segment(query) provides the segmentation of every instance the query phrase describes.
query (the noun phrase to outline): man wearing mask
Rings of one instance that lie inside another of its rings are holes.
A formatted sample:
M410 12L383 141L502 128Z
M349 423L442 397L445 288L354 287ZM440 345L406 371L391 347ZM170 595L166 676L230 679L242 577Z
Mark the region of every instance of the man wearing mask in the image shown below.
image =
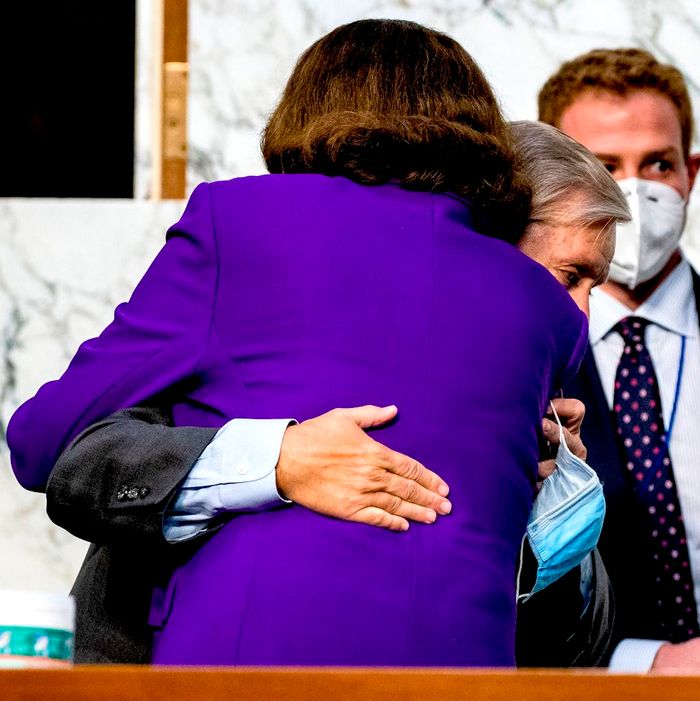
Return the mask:
M620 641L613 654L610 666L631 670L697 666L700 662L698 615L700 596L700 463L696 438L700 417L700 341L697 309L700 302L700 279L679 250L687 203L700 163L700 155L690 153L693 119L687 88L680 72L640 49L594 50L565 64L546 82L539 95L539 119L555 126L594 152L618 181L627 196L634 221L618 227L617 243L608 281L591 294L590 345L579 376L566 393L585 402L587 414L582 433L589 461L603 480L609 509L600 546L616 595L617 613L616 636Z

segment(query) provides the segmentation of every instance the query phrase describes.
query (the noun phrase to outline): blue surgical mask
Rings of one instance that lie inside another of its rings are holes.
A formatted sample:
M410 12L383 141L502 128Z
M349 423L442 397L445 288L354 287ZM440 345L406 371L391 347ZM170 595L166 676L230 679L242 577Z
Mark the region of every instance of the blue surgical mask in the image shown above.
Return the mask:
M537 562L537 575L532 590L528 593L518 595L518 601L525 601L533 594L542 590L581 563L597 544L602 529L605 513L605 501L601 483L595 471L571 452L566 444L559 417L553 412L560 428L560 442L555 462L557 468L542 484L541 490L534 502L527 528L526 536Z

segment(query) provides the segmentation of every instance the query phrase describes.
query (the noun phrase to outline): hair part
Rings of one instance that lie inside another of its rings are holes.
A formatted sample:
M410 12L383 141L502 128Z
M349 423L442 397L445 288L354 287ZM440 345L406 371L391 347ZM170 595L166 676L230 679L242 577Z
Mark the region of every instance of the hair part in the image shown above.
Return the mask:
M614 223L627 221L631 219L628 203L622 191L605 167L589 150L554 127L541 122L529 121L518 121L510 124L514 141L521 157L521 172L531 185L532 190L531 223L539 222L552 226L564 224L585 227L599 226L602 230Z
M660 63L649 51L635 48L592 50L565 63L549 78L540 91L538 98L539 119L558 128L564 111L583 93L589 91L607 91L623 96L634 90L652 90L669 99L676 108L680 122L683 152L686 157L690 154L694 126L691 102L685 80L681 72L672 65Z
M270 173L314 173L346 177L366 185L395 182L408 189L455 193L473 204L483 232L513 242L522 234L529 210L530 189L514 167L517 160L506 124L489 83L469 54L452 38L412 22L397 20L362 20L338 27L314 43L301 55L262 136L261 148Z

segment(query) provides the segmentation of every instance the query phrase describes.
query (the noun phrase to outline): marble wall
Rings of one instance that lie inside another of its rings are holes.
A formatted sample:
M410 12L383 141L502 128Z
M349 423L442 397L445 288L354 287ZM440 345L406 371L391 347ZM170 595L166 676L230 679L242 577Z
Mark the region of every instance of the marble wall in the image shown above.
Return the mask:
M535 92L562 60L598 46L638 45L679 66L686 73L696 110L700 115L700 64L696 60L700 37L697 0L460 0L355 0L351 4L324 0L190 0L189 190L199 181L263 172L258 146L259 133L299 53L315 39L338 24L364 17L389 17L411 19L450 33L472 53L494 85L509 118L535 118ZM151 191L151 158L154 37L153 0L138 0L135 201L0 200L0 436L14 408L44 382L59 375L81 340L95 334L109 322L114 305L125 298L162 242L164 229L179 217L182 202L159 203L144 201ZM28 587L63 591L69 587L85 546L49 524L44 512L43 497L22 491L13 480L4 446L0 451L0 539L4 567L0 568L0 587ZM685 244L692 258L699 261L700 194L691 209L691 219Z
M259 135L299 54L317 38L339 24L362 18L385 17L413 20L452 35L474 56L495 88L509 119L536 119L536 94L543 83L564 61L595 47L638 46L652 51L660 59L678 66L687 77L695 112L700 116L700 64L697 59L700 42L700 25L697 0L443 0L356 0L350 4L325 0L192 0L190 20L190 103L188 188L202 181L265 172L258 146ZM700 195L691 206L685 243L694 257L700 250ZM696 143L700 142L700 131L696 130Z
M0 199L0 398L0 440L4 438L8 418L19 403L35 393L42 383L60 376L81 341L97 334L111 319L114 307L127 298L162 244L165 229L180 217L182 202L56 200ZM0 453L0 589L24 587L64 592L72 582L86 546L51 524L45 514L45 498L25 491L16 483L10 469L3 439Z
M697 0L554 0L356 0L350 4L321 0L192 0L190 21L191 95L189 137L192 154L189 171L190 186L206 179L230 177L264 170L257 147L257 137L299 54L317 38L339 24L365 17L389 17L413 20L444 31L460 41L481 65L500 97L505 113L512 119L536 118L536 92L549 75L565 60L595 47L634 45L647 48L663 60L677 65L687 75L696 110L700 113L700 65L697 60L700 25Z

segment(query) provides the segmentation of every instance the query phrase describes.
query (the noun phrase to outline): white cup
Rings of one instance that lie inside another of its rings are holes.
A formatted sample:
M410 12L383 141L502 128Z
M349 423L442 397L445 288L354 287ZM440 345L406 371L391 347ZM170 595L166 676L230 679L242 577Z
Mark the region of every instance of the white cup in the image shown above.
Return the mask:
M29 591L0 590L0 668L43 667L64 667L72 663L75 622L75 604L71 596L43 592Z

